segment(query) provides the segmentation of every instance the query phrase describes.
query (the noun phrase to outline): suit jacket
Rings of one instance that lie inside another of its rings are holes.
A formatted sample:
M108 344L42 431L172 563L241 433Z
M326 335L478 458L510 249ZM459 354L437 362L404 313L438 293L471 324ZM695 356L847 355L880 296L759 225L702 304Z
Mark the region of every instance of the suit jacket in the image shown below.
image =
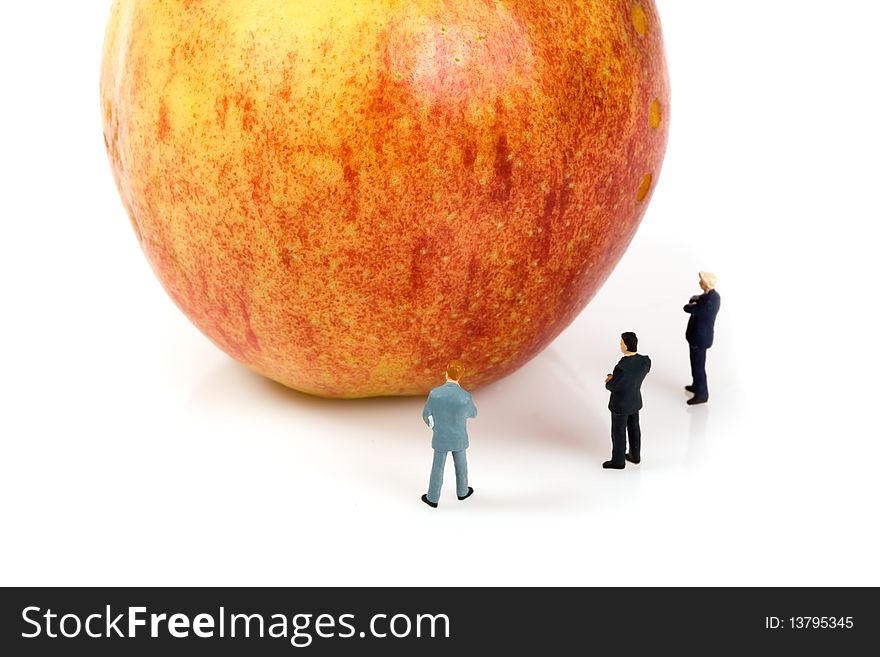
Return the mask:
M710 348L714 340L714 325L716 316L720 308L720 295L713 289L699 296L693 301L684 306L684 311L691 314L686 331L686 339L690 345L702 348Z
M609 404L609 409L612 413L627 415L638 412L642 407L642 399L640 389L643 381L651 368L651 362L648 356L636 354L631 356L624 356L614 369L611 380L606 383L606 387L611 393Z
M466 424L467 419L476 417L477 411L470 394L455 383L449 382L444 385L432 389L425 404L422 415L425 423L430 425L428 420L429 416L433 416L434 424L433 431L432 449L439 451L464 451L469 445Z

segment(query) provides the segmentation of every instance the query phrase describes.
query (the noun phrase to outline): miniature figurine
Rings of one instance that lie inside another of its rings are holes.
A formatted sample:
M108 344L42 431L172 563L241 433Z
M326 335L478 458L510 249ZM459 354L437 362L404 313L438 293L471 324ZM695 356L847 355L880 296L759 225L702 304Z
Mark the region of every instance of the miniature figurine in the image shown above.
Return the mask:
M465 371L460 361L453 360L448 365L446 371L446 383L431 390L422 413L424 421L433 431L432 447L435 451L428 492L421 497L422 501L433 508L437 508L441 492L447 454L452 451L456 475L457 495L459 500L465 500L473 494L474 489L468 485L466 450L469 445L466 423L467 419L477 417L477 410L470 394L461 387L459 382Z
M637 353L638 339L635 333L627 332L621 335L620 348L624 356L615 367L613 373L606 376L605 388L611 392L609 406L612 416L611 430L612 436L612 458L602 464L604 469L624 469L626 460L636 464L640 463L640 438L639 411L642 407L641 385L651 368L650 357ZM629 437L629 452L626 452L627 433Z
M693 397L687 401L688 406L708 402L708 390L705 366L707 349L712 346L714 338L714 325L716 316L720 308L720 296L715 289L717 279L715 275L707 272L699 272L699 283L704 294L692 296L688 304L684 306L684 311L690 315L685 336L690 347L690 360L692 375L692 384L684 387L687 391L693 393Z

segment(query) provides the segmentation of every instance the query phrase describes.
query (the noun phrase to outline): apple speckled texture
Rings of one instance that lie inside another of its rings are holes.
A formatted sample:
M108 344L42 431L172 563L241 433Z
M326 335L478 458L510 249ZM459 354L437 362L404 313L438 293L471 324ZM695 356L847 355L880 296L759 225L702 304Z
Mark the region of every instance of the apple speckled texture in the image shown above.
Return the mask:
M656 185L668 138L669 90L659 17L651 0L115 0L107 32L100 89L107 150L120 194L143 250L166 290L191 321L226 353L253 370L293 388L329 398L422 394L440 382L447 361L459 357L468 369L462 385L472 388L510 374L536 355L576 317L605 280L632 239Z

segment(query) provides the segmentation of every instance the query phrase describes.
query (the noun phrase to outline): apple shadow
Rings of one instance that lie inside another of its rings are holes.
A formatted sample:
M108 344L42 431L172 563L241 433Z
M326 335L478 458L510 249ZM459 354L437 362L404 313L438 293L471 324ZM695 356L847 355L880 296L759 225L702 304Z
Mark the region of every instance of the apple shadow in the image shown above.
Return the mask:
M339 470L366 479L365 485L380 486L392 490L395 496L420 491L426 486L430 467L430 433L420 417L425 397L383 397L349 400L319 398L293 390L252 372L230 360L226 360L195 388L189 400L195 410L249 415L264 412L283 422L287 416L293 425L308 415L322 425L331 420L332 428L320 440L332 440L342 456L338 464ZM610 421L591 412L587 403L588 392L577 371L551 347L515 373L497 382L472 391L480 415L468 423L472 448L478 445L483 468L487 460L504 454L507 450L544 452L548 460L559 451L567 452L565 459L583 462L585 478L589 479L591 469L601 474L601 463L610 453ZM484 492L474 506L518 510L529 507L560 508L571 495L571 490L563 486L559 490L506 499ZM344 455L366 447L386 455L383 468L346 465ZM424 468L414 473L412 464L424 452ZM601 384L593 393L603 397L607 394ZM446 480L452 474L451 462L447 467ZM294 440L308 440L301 435Z
M468 424L472 440L526 443L530 445L549 446L576 451L595 451L596 436L604 440L609 424L590 414L585 405L588 393L577 372L550 347L517 372L497 382L472 391L480 415ZM406 439L413 430L425 431L421 415L425 397L380 397L360 399L326 399L299 392L254 373L228 359L202 382L190 397L190 403L196 406L222 404L224 408L245 410L254 401L280 408L316 415L332 415L334 420L351 426L355 433L364 427L383 427L384 447L395 447L394 440ZM601 385L594 394L607 395Z

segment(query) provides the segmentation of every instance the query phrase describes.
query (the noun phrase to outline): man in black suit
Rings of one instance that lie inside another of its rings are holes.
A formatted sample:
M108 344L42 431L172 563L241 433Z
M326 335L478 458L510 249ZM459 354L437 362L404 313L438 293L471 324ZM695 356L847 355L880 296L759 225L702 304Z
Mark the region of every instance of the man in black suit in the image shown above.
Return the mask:
M694 396L687 401L688 405L702 404L708 401L708 390L705 366L707 349L712 346L714 339L714 327L715 319L720 308L720 296L715 289L716 281L715 275L707 272L699 272L700 284L703 294L691 297L690 302L684 306L684 311L690 315L686 333L686 338L690 347L690 359L692 375L692 384L684 387L687 391L692 392Z
M650 358L637 353L638 340L635 332L622 333L620 347L624 355L612 373L607 375L605 386L611 393L609 406L612 416L612 459L602 464L604 469L624 469L626 460L638 464L640 460L640 440L639 411L642 407L641 386L651 367ZM627 432L629 436L630 451L626 453Z

